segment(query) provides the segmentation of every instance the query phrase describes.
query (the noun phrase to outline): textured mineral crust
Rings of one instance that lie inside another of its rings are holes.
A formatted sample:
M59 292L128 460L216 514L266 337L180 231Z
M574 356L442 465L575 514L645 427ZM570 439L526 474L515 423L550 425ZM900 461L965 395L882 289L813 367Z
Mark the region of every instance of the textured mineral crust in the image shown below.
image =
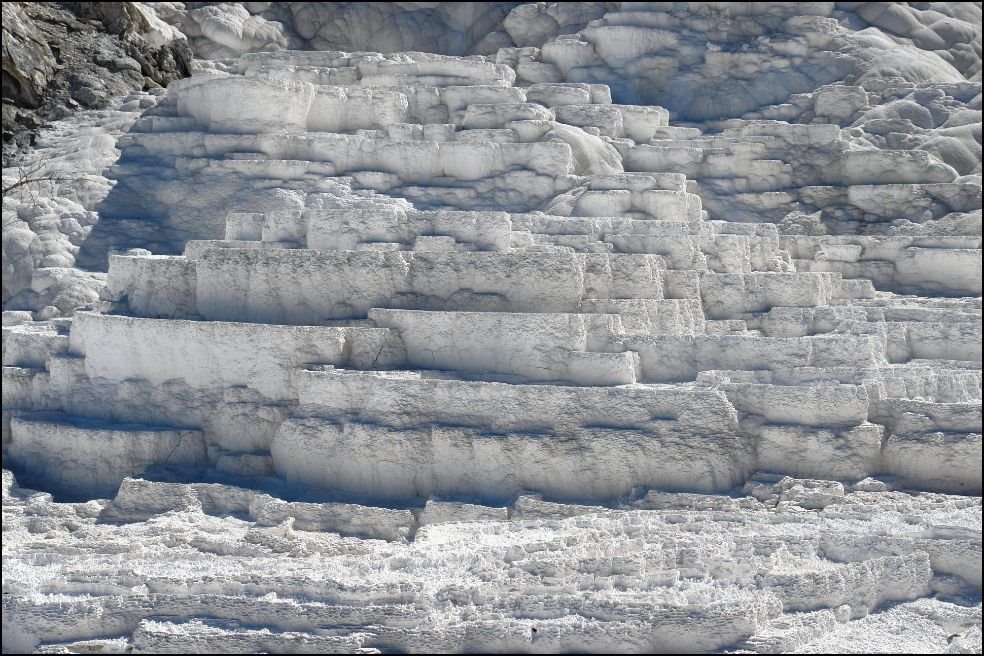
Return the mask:
M3 338L3 650L58 653L337 652L859 652L980 653L982 552L981 8L973 3L4 3Z

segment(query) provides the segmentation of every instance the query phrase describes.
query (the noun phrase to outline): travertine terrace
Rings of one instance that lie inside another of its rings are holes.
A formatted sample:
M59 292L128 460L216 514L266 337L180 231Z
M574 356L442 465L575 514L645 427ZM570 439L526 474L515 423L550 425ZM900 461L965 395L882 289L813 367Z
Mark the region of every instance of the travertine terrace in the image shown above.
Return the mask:
M207 21L219 8L156 7L156 15L186 31L199 56L196 75L65 121L30 153L85 178L75 191L54 182L4 201L4 226L29 246L3 248L4 649L179 651L910 651L964 653L981 650L981 12L939 3L815 3L542 3L503 10L504 27L463 55L329 50L295 25L282 44L260 9L230 8L223 25L240 25L238 41ZM87 135L85 165L78 164L79 134Z

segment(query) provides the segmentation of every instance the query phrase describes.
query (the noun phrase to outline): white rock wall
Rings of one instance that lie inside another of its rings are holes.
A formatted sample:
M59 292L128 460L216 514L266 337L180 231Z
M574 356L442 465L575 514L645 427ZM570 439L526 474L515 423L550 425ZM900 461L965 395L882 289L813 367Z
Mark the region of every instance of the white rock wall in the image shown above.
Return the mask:
M201 431L164 429L151 426L111 424L78 421L67 423L39 418L12 418L11 423L11 443L7 451L13 465L22 468L34 480L43 481L46 487L59 494L87 498L113 496L125 477L138 475L149 465L202 466L207 462Z
M3 395L5 651L317 651L880 652L980 652L981 378L980 10L969 3L816 3L429 3L134 4L142 34L182 30L200 57L193 77L57 124L22 161L81 179L21 184L4 197ZM4 190L24 172L4 169Z

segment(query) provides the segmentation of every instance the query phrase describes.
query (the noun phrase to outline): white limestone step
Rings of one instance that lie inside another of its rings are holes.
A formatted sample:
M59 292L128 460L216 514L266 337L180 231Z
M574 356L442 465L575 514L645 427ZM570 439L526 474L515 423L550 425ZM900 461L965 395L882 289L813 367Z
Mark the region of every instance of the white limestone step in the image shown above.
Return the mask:
M511 508L500 507L434 499L428 499L423 510L419 511L416 516L420 527L435 524L453 522L491 522L506 521L510 519Z
M267 63L248 63L236 61L242 75L249 77L255 77L279 79L289 79L306 82L317 85L357 85L359 78L356 67L344 66L324 66L304 64L287 64L271 62Z
M37 369L45 369L51 356L68 350L68 332L46 321L23 323L16 325L2 327L2 362L4 366L26 367Z
M618 315L592 314L524 314L493 312L433 312L373 308L368 315L377 325L398 330L406 350L406 362L413 367L519 375L529 381L566 381L582 385L615 385L635 382L638 359L631 353L625 352L621 342L622 326Z
M364 318L371 307L473 311L541 312L576 312L583 298L661 299L663 262L659 256L597 253L473 252L429 251L403 252L395 250L326 251L302 249L196 248L197 261L176 257L111 256L108 298L125 302L129 312L141 316L159 316L179 318L202 317L208 320L310 325L322 325L326 320Z
M978 401L982 398L982 374L980 369L953 369L942 366L928 366L915 364L893 366L872 371L862 372L861 377L869 391L869 397L875 399L911 399L918 398L931 399L939 403Z
M197 122L195 118L190 116L178 116L150 115L138 118L130 129L130 133L141 132L152 132L156 133L167 132L185 132L190 130L194 130L197 126Z
M387 139L341 134L323 133L219 134L203 132L175 132L166 134L134 133L121 138L120 145L124 152L144 156L208 158L204 162L214 167L250 174L249 160L218 160L230 152L261 152L272 160L294 161L301 170L321 170L326 177L364 171L382 171L397 174L402 182L423 183L451 174L458 180L473 181L488 178L521 168L552 177L567 175L571 168L571 150L568 144L553 142L515 143L417 141L394 142ZM267 173L267 177L283 179L289 175Z
M221 483L169 483L129 477L124 480L105 515L108 519L130 522L143 521L154 516L177 510L190 510L198 506L203 513L219 516L237 515L247 517L262 527L286 525L297 531L335 532L342 535L396 541L407 538L417 526L412 510L377 507L334 501L319 503L307 501L290 501L249 489Z
M410 309L528 312L574 312L584 296L661 298L660 259L656 256L545 253L365 252L354 251L268 250L217 249L205 253L197 264L198 312L208 319L310 324L333 318L361 318L373 307L399 307ZM250 280L248 287L236 288L238 280Z
M704 334L711 335L725 335L737 333L742 334L761 334L757 331L748 329L748 323L744 320L726 319L728 320L707 320L703 323L705 327Z
M214 449L236 452L268 451L272 435L297 397L274 400L253 388L238 384L227 387L195 387L183 378L174 378L161 383L139 378L116 380L87 376L85 358L69 355L55 355L48 362L49 371L6 366L3 371L4 439L9 439L8 409L13 414L36 410L48 410L110 422L147 423L202 430L210 450L210 463L221 456Z
M662 190L643 190L638 192L624 189L586 191L577 198L572 209L572 216L589 217L622 216L632 213L640 213L657 220L700 222L703 218L699 196L685 192Z
M137 316L159 318L177 318L184 319L200 317L197 300L197 261L181 256L160 256L152 255L132 256L110 255L106 289L103 295L104 299L124 304L128 312ZM192 247L193 254L197 247Z
M306 531L332 532L373 539L400 540L409 536L416 527L415 515L409 510L375 507L359 504L334 502L329 504L297 501L285 501L261 494L256 496L250 504L250 511L259 526L277 526L288 522L294 529Z
M893 363L902 363L917 359L981 361L981 323L979 317L960 313L943 312L935 316L926 312L911 315L913 320L886 320L883 312L870 312L862 307L833 306L822 308L773 308L767 313L751 319L748 323L765 334L774 337L790 337L825 334L868 334L877 336L885 342L885 356Z
M3 429L3 444L5 448L10 438L10 416L24 412L57 410L61 408L60 399L50 391L49 383L50 375L47 370L38 368L11 366L4 365L2 369L2 385Z
M504 251L509 249L511 224L508 213L502 212L467 212L441 211L427 212L391 210L338 209L334 210L307 210L300 218L305 226L306 243L309 248L336 250L350 250L361 241L391 241L411 245L418 236L446 236L454 238L457 243L473 245L476 250ZM261 238L272 236L272 225L266 232Z
M272 400L295 399L294 374L305 363L349 365L361 368L394 366L402 363L404 357L400 341L388 329L272 325L223 322L153 319L80 312L76 314L71 333L70 353L85 357L85 371L91 377L119 381L138 379L157 384L179 379L196 388L222 388L240 385L251 387Z
M981 401L981 371L970 362L914 360L903 364L886 364L860 368L844 366L813 367L801 366L772 370L708 370L698 373L697 382L711 385L733 382L740 383L800 386L821 385L863 385L867 391L871 415L881 423L894 412L875 411L876 404L883 400L914 400L933 403L954 403L977 402Z
M268 452L245 452L222 450L215 461L215 470L233 476L243 478L270 476L274 474L272 459Z
M901 293L932 294L946 294L958 296L980 296L982 287L981 249L907 248L901 250L893 260L873 260L853 261L842 259L830 259L834 257L852 258L857 256L837 254L835 247L827 246L821 252L827 259L794 260L798 270L807 271L827 271L839 273L846 278L868 278L877 289Z
M622 114L614 105L582 104L580 105L563 105L554 107L553 111L556 115L556 119L560 122L579 127L597 127L601 135L609 137L621 137L624 133L624 126Z
M852 323L868 323L881 326L911 325L926 323L937 325L975 323L980 321L980 313L975 310L911 307L900 306L881 308L874 308L857 305L831 305L814 307L773 307L767 312L749 321L752 326L769 336L786 337L835 332Z
M884 427L878 424L862 422L854 426L810 426L799 423L789 424L768 423L761 425L756 422L742 427L745 432L754 434L756 445L756 466L758 470L799 477L806 477L824 480L861 480L874 475L887 473L882 456L882 448L884 440Z
M6 449L6 457L22 472L26 482L36 479L44 481L47 489L59 494L88 498L113 496L124 478L138 474L146 467L155 464L175 466L200 467L206 465L206 451L201 431L188 429L130 424L109 423L95 420L56 414L49 415L23 416L11 418L11 440Z
M553 111L537 103L503 103L493 104L469 103L461 121L461 128L466 130L477 129L498 129L505 128L511 121L534 120L554 120L555 116Z
M417 212L390 205L369 206L349 208L259 213L230 213L226 219L226 238L232 240L256 240L298 242L307 238L308 247L349 251L362 241L400 242L409 246L418 235L452 236L462 246L479 250L505 250L509 245L510 223L513 231L549 235L576 235L615 243L630 252L646 252L631 241L645 238L659 251L663 239L670 240L688 237L711 255L722 261L742 257L749 259L751 266L761 269L779 253L777 232L771 224L728 224L722 221L691 223L675 221L653 221L612 217L569 217L541 214L509 214L505 212L461 211ZM622 184L616 180L605 185ZM741 254L732 255L736 248Z
M457 142L483 142L506 143L516 143L520 141L519 137L515 131L511 129L487 128L467 128L460 131L456 132L451 140Z
M272 452L278 473L289 481L336 488L377 500L417 498L431 496L462 496L492 502L513 498L526 490L535 490L557 500L611 500L627 494L636 486L707 491L728 489L744 478L748 460L746 445L733 435L710 431L698 434L680 425L654 430L593 428L566 435L520 432L492 433L483 428L434 426L415 429L395 429L367 423L338 423L336 419L288 418L273 441Z
M710 273L701 273L700 282L700 292L708 318L718 319L745 318L747 314L766 311L775 306L792 307L812 307L828 305L834 294L835 277L830 274L806 272L788 272Z
M600 299L590 298L582 300L577 310L584 313L619 314L626 334L674 334L679 335L702 334L708 327L700 301L696 299Z
M536 102L549 107L555 107L559 105L578 105L591 104L592 100L590 85L583 83L539 83L533 84L526 88L526 97L529 102Z
M922 209L936 205L942 205L945 212L973 212L981 206L981 185L965 178L961 181L923 184L880 184L874 185L850 184L847 188L847 199L848 203L873 214L884 215L901 215L912 211L914 204Z
M453 58L437 59L435 54L428 57L416 62L380 61L364 58L353 66L343 66L306 63L299 69L292 64L270 67L271 61L243 61L239 64L248 75L235 75L218 79L202 76L189 77L170 90L178 99L179 112L207 121L216 132L228 127L240 132L244 126L261 131L270 126L286 127L289 131L305 124L305 119L330 113L321 111L322 97L328 109L338 94L352 105L364 109L385 107L395 93L385 87L429 87L488 86L509 88L516 74L510 67L482 61ZM276 110L285 105L296 107L296 117ZM232 105L214 110L215 103ZM329 86L325 82L346 85ZM403 108L408 108L404 97Z
M327 654L360 653L366 643L366 633L355 631L348 633L341 629L336 635L313 634L303 631L282 631L263 626L244 626L239 621L220 619L199 615L193 619L179 620L174 617L157 617L139 622L132 632L131 643L135 649L155 653L191 653L201 649L202 643L207 643L210 649L231 653L245 652L259 649L265 652L281 649L299 652L311 650Z
M626 348L639 353L642 366L642 382L683 382L696 380L698 372L718 369L779 371L800 367L843 367L870 368L886 363L884 355L884 341L874 336L842 334L803 337L781 338L737 334L733 335L662 336L626 336L623 340Z
M592 190L600 190L623 189L638 192L650 190L662 190L680 192L687 192L687 181L684 175L677 173L638 173L626 172L617 174L601 175L593 175L588 181L588 187Z
M459 133L455 132L455 125L451 123L394 123L384 126L383 131L388 139L395 141L436 141L441 142L455 140ZM363 134L365 131L359 130L355 134ZM487 141L494 141L492 138Z
M542 250L541 247L570 249L574 252L583 253L612 253L616 251L611 244L595 240L589 235L549 235L538 233L513 233L513 250L523 249Z
M263 248L279 248L283 249L298 248L299 243L287 241L258 241L238 239L217 239L213 240L190 240L186 242L183 255L189 261L198 260L208 250L219 248L235 248L240 249Z
M473 104L484 105L519 105L527 102L527 93L525 89L513 86L500 86L484 84L485 85L451 85L440 87L438 91L440 100L447 108L449 114L458 128L462 127L461 120L465 115L468 107Z
M515 215L511 217L514 231L528 231L534 234L555 235L580 235L611 244L617 252L636 253L657 253L666 257L669 268L696 269L711 267L713 271L728 273L768 269L773 266L776 259L784 259L784 253L780 250L775 226L768 224L729 224L720 221L693 223L674 221L655 221L608 217L559 217L547 215Z
M430 423L486 428L496 432L519 431L537 432L548 431L563 435L576 430L593 427L647 429L677 422L694 430L726 433L735 429L737 417L722 391L703 387L668 385L634 385L611 387L512 384L468 379L460 373L423 370L364 372L334 368L303 371L298 378L298 414L328 417L350 417L357 421L383 424L398 428L407 428Z
M982 438L979 420L978 425L972 432L960 431L920 431L904 432L897 429L888 436L883 448L884 471L899 477L903 485L920 489L939 491L964 495L980 495L982 491L982 476L980 464L982 457Z
M871 414L874 419L901 433L964 432L980 432L982 405L980 399L958 402L942 402L920 398L876 398L871 401Z
M759 417L768 423L837 428L857 426L869 420L869 399L865 386L844 384L798 385L761 384L742 381L715 381L714 387L725 392L729 400L742 415Z

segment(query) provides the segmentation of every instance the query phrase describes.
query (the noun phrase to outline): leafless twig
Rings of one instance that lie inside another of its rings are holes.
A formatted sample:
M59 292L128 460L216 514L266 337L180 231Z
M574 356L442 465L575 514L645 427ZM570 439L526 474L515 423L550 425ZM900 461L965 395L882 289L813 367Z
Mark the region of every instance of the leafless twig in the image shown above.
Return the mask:
M36 204L38 199L36 190L31 188L32 184L43 182L61 183L72 181L72 177L60 171L47 171L47 162L42 159L30 164L15 167L18 172L17 179L10 184L2 184L2 196L5 200L9 193L24 186Z

